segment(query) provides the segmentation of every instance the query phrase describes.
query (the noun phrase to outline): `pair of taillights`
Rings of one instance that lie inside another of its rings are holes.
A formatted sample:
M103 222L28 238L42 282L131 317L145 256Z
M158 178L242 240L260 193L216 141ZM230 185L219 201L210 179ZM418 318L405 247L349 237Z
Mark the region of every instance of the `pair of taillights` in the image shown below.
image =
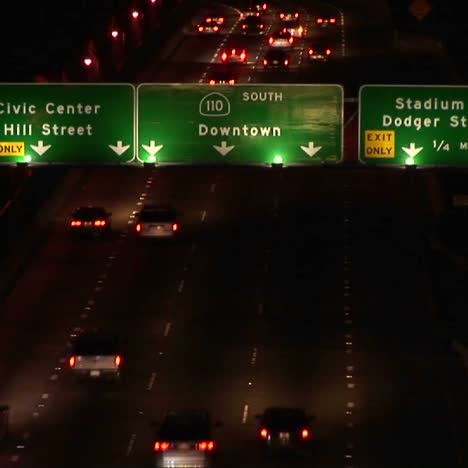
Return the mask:
M246 59L246 55L245 51L242 51L239 55L240 60L243 61ZM223 61L226 61L228 57L228 54L225 52L222 53L221 58ZM236 49L232 49L231 54L231 56L236 56Z
M121 365L122 361L122 359L120 355L116 355L115 357L114 355L114 363L116 367L119 367ZM77 359L75 356L71 356L69 359L69 366L71 367L75 367Z
M310 48L308 51L309 56L311 56L315 54L314 49ZM325 55L331 55L331 49L326 49L325 51Z
M196 448L197 450L206 451L210 451L214 449L216 444L212 441L203 441L196 444ZM172 448L174 444L167 442L160 441L156 441L154 444L154 451L163 451L168 450Z
M285 18L285 14L284 13L280 13L280 15L279 15L281 19L284 19ZM297 11L294 15L295 18L297 19L299 17L299 13Z
M233 85L235 84L235 80L233 79L231 79L227 81L218 82L221 84L226 84ZM212 80L209 81L210 86L211 85L215 85L216 83L216 81L212 79Z
M270 37L268 42L270 43L268 44L272 44L274 42L274 38L272 37ZM288 39L288 41L291 45L292 44L294 40L292 36Z
M137 232L141 232L142 228L142 227L141 223L137 223L135 227L135 229ZM175 223L173 223L171 227L174 232L178 230L178 225Z
M83 225L85 223L79 220L72 220L70 224L73 227L79 227ZM104 220L97 220L93 222L93 225L99 227L103 227L106 225L106 221Z
M309 438L310 435L309 430L304 428L305 429L302 429L300 433L302 439L306 439ZM269 434L268 430L264 428L260 430L260 437L264 439L268 438Z
M334 24L336 21L336 19L334 18L330 18L328 21L329 23ZM319 24L321 24L325 21L321 18L319 18L315 21Z
M248 27L248 25L247 24L243 24L242 27L242 29L247 29ZM264 25L263 24L259 24L259 28L262 29L264 28Z
M203 32L204 28L203 26L199 26L199 29L198 27L199 32ZM218 31L219 29L219 27L218 26L214 26L212 29L214 30L212 31Z
M266 66L268 65L268 60L266 59L263 60L263 65ZM286 58L286 60L284 60L284 64L286 67L289 63L289 62Z

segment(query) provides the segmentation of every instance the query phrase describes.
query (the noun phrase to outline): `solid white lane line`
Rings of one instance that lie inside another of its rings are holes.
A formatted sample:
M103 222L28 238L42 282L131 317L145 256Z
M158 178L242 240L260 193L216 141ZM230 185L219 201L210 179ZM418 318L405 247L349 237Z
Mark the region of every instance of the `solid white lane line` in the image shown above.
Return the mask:
M164 337L167 337L171 328L171 322L168 322L165 327L164 332Z
M242 418L242 424L245 424L247 420L248 414L248 406L247 404L245 405L244 406Z

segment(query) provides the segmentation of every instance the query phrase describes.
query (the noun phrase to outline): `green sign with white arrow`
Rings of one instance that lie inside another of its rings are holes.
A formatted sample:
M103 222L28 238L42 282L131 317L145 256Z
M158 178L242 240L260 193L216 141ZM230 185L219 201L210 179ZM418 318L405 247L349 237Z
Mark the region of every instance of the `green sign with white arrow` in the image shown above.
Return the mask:
M152 162L174 164L267 164L280 161L287 164L339 163L342 157L343 88L339 85L259 84L246 85L160 84L140 84L137 89L138 159L142 162Z
M468 166L468 86L420 85L365 85L360 88L359 105L359 158L361 162L368 164L397 165L460 166Z
M77 164L117 164L135 162L134 155L135 124L134 120L135 90L131 84L28 84L0 84L0 163L13 163L24 162L35 164L40 163Z

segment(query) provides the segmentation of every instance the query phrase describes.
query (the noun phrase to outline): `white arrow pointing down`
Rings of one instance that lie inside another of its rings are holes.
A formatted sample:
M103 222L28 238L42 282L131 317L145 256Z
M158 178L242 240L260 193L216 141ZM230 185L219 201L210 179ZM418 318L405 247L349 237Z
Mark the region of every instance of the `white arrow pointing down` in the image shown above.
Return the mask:
M43 141L41 140L39 140L37 145L30 145L33 150L41 156L53 145L43 145Z
M163 145L156 145L156 143L154 140L150 140L150 145L140 145L151 155L149 156L153 156L159 151L163 148Z
M314 142L310 141L309 143L308 141L308 146L301 146L301 148L309 157L313 157L322 147L320 146L314 147Z
M224 156L230 152L236 146L227 146L227 142L226 141L222 141L220 146L213 145L213 148L217 151L223 156Z
M131 146L129 145L123 145L122 142L121 140L117 141L117 145L108 145L116 154L120 156L121 155Z
M409 157L414 158L423 148L424 147L420 147L416 148L415 143L411 141L409 149L408 147L402 147L403 150L407 153Z

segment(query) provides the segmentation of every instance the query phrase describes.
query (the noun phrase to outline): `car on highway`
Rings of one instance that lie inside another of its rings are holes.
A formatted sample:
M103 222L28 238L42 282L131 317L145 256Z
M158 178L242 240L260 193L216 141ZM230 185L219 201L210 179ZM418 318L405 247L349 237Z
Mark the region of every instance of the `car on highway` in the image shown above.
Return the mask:
M156 204L145 204L135 218L135 232L137 236L142 237L150 238L173 237L177 235L179 230L178 216L175 210L170 205Z
M331 48L327 45L319 44L310 44L307 49L307 57L310 62L321 61L327 61L332 58L333 53Z
M173 410L168 412L160 426L155 437L153 445L153 451L155 455L155 465L159 468L197 467L202 468L206 468L212 464L212 458L216 448L216 444L212 436L212 426L209 413L203 410Z
M120 380L123 362L123 352L120 340L114 335L98 330L87 331L80 334L72 340L72 348L68 360L69 369L75 378L86 378L98 380L106 379L116 381Z
M247 63L247 52L245 48L239 47L229 47L220 51L220 58L223 63Z
M279 69L288 70L290 63L290 58L288 54L282 49L268 49L265 54L263 58L263 65L265 69Z
M223 25L225 20L224 16L219 14L210 14L210 15L205 17L204 21L210 22L214 23L218 25Z
M271 47L288 48L292 46L294 42L294 39L290 32L284 29L280 29L273 32L268 39L267 44Z
M237 83L238 77L236 73L235 74L231 67L227 67L222 69L216 69L210 70L207 74L206 78L206 82L211 85L233 85Z
M337 19L335 16L331 16L327 15L329 16L319 16L315 18L315 23L318 27L323 28L334 27L338 25Z
M284 29L289 32L292 36L292 37L300 39L304 37L306 32L305 28L298 20L295 20L291 21L287 21L283 23Z
M78 207L70 214L71 218L69 225L72 234L98 236L96 235L110 234L112 221L111 220L112 213L108 212L104 207L90 205L88 206L82 206Z
M308 416L304 410L300 408L290 407L267 407L262 415L255 415L259 421L258 437L262 447L266 449L296 449L305 448L310 445L312 438L312 429L310 423L312 417Z
M299 19L300 14L298 10L290 8L286 9L282 9L280 13L279 12L279 17L281 21L288 21L295 20Z
M265 27L264 23L260 17L252 16L248 16L239 23L243 34L250 33L258 33L263 34Z
M197 25L197 29L199 33L219 33L221 30L221 25L216 22L211 18L205 18L201 23Z

